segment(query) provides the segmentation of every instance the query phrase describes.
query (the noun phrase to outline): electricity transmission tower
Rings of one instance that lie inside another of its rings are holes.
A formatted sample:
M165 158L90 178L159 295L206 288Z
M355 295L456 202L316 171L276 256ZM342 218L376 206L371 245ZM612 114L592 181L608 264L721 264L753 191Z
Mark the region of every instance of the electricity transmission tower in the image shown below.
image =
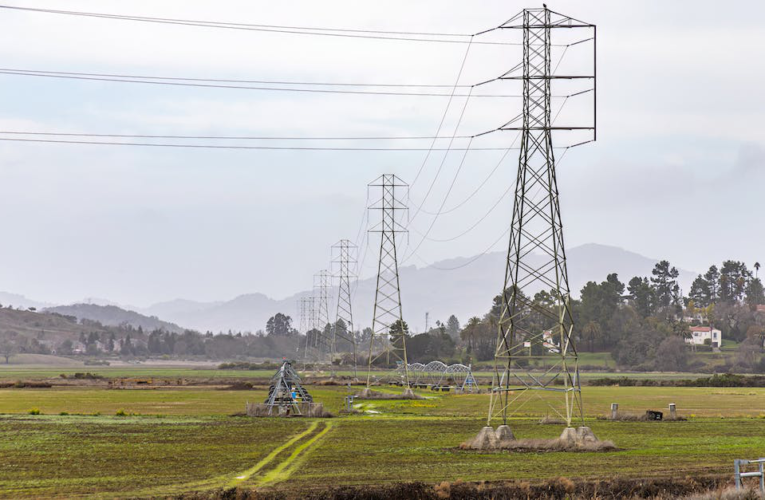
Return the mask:
M369 219L376 222L370 227L369 233L380 233L380 248L373 315L372 332L369 348L367 382L367 387L371 386L371 376L373 363L384 355L389 365L392 356L395 362L402 362L404 369L404 385L408 388L409 382L406 353L404 323L402 314L400 286L397 257L397 235L408 232L403 222L408 209L403 200L407 199L408 185L394 174L384 174L368 185L368 188L379 192L379 197L369 198L374 200L368 207L372 214L380 214L374 219Z
M356 377L357 347L353 323L351 288L351 279L356 277L351 270L351 266L357 264L356 255L358 247L348 240L344 239L332 246L332 258L333 270L338 269L334 275L338 280L338 296L335 322L332 330L332 358L335 354L338 338L351 344L353 355L354 377ZM344 325L344 329L338 327Z
M332 348L331 343L330 332L327 328L329 321L329 292L331 276L328 270L320 270L314 277L314 302L315 308L314 312L317 348L318 350L318 356L317 360L321 360L325 356L330 357Z
M305 336L305 340L303 356L304 363L308 361L309 347L315 347L316 340L315 331L316 324L315 305L315 300L313 296L300 298L300 330Z
M584 79L593 83L586 92L594 93L595 66L593 57L592 74L556 76L551 53L551 34L565 28L570 33L579 28L590 31L594 54L595 26L545 9L526 9L500 27L523 32L523 61L501 79L521 81L523 86L523 113L503 126L501 130L517 130L522 134L505 276L498 327L494 375L489 409L488 424L498 417L506 427L509 418L527 403L542 401L553 415L565 421L569 428L575 419L584 422L567 268L552 136L553 130L590 131L594 140L594 118L592 126L554 126L551 102L551 83L557 79L572 80Z

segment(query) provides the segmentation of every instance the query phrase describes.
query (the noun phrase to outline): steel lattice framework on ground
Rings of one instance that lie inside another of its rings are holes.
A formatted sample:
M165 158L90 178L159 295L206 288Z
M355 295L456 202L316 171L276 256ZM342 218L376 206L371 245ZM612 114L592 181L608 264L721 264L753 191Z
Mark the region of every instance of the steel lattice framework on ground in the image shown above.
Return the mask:
M269 394L264 403L267 407L268 416L272 414L275 407L279 414L289 411L293 414L300 415L300 403L312 403L313 400L308 391L303 388L299 377L289 362L285 361L272 378L270 383Z
M471 365L456 364L448 365L440 361L433 361L427 364L417 363L408 364L407 368L408 374L412 383L416 385L421 384L436 386L448 385L450 378L453 382L453 385L464 391L471 391L479 389L472 372ZM403 364L397 369L403 375L404 368Z
M556 79L595 79L595 70L589 75L554 76L551 53L551 35L554 29L592 29L594 49L594 26L544 9L527 9L500 28L521 30L523 34L523 62L515 68L523 70L523 75L513 75L513 69L502 78L523 81L523 113L501 129L522 131L522 138L512 216L511 230L499 320L494 372L488 420L490 426L493 418L501 418L503 424L529 400L535 398L543 399L552 411L570 426L574 418L584 421L576 349L574 343L573 322L552 138L553 130L592 130L594 139L594 126L577 127L573 126L555 127L551 115L551 82ZM522 119L522 126L509 126Z
M403 325L403 320L397 254L397 235L408 232L403 221L408 209L403 200L407 199L408 185L394 174L384 174L368 185L368 189L379 191L379 199L376 194L368 209L375 214L379 213L379 218L372 219L370 214L370 221L380 220L370 227L369 233L380 233L380 247L371 338L369 348L367 382L367 387L371 386L372 367L375 361L385 355L387 365L393 357L396 362L403 362L405 387L409 386L404 332L392 330Z
M351 279L356 277L351 270L351 266L357 264L356 255L358 247L348 240L344 239L332 246L332 256L333 272L336 268L334 276L338 281L338 294L336 316L332 331L332 357L334 358L337 348L337 339L350 343L352 348L353 358L354 376L357 376L357 346L353 322L351 288ZM339 328L341 320L346 330Z

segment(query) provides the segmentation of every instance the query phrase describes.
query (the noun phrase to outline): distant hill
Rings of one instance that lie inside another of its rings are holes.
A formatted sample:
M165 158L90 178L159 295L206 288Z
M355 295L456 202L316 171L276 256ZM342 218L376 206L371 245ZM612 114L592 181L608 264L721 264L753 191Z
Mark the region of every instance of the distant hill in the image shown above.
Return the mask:
M0 308L0 337L10 338L19 335L29 339L33 338L38 339L52 346L57 345L66 340L77 341L81 333L97 332L101 333L107 331L107 328L94 325L81 325L75 317L49 312L34 312L26 310L4 308Z
M423 331L425 313L429 312L432 326L436 320L446 321L449 315L454 314L464 323L470 316L480 316L487 312L494 296L500 293L504 277L505 252L494 252L474 261L472 257L445 260L426 267L407 266L400 269L404 316L413 331ZM309 296L311 291L304 291L278 301L259 293L243 295L229 301L208 303L180 300L159 304L140 311L202 331L254 331L264 328L269 317L278 312L291 315L297 328L298 322L297 303L300 297ZM634 276L650 276L654 265L659 261L616 247L594 244L570 248L567 254L572 295L577 296L587 281L603 281L608 273L616 272L624 283ZM354 317L357 328L367 326L371 321L374 298L375 278L359 280L354 297ZM685 292L697 273L680 270L680 284ZM330 318L334 317L334 300L330 307ZM335 298L338 290L332 289L329 296Z
M156 317L147 316L134 311L129 311L113 305L79 304L51 307L45 309L46 312L52 312L75 317L80 320L85 319L96 321L106 326L116 326L129 325L135 328L142 328L145 332L149 332L153 330L160 329L170 332L181 333L185 330L176 324L161 320Z
M55 305L49 303L41 302L30 299L22 295L5 292L0 292L0 305L5 307L12 306L17 309L19 308L26 309L32 307L39 309Z

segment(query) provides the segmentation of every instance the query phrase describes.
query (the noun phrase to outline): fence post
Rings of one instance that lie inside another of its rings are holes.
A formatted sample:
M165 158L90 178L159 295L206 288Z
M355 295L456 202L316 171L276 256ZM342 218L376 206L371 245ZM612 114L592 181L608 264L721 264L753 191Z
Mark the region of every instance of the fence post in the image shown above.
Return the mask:
M612 420L616 420L617 419L618 407L618 403L612 403L611 406L611 418Z
M765 463L763 462L765 459L761 458L760 457L758 467L759 465L760 479L760 492L761 494L765 494Z
M670 418L674 420L675 418L676 420L676 404L674 403L670 403L669 406Z
M740 459L734 459L734 467L735 487L738 492L741 488L740 463Z

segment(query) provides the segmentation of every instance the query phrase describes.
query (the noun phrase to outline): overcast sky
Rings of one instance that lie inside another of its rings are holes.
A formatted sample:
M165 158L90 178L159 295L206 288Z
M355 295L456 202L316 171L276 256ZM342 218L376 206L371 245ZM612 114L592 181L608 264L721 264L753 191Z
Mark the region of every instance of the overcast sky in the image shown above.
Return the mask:
M383 173L395 173L412 184L426 157L426 152L346 152L191 150L0 142L0 206L4 227L0 249L0 289L49 302L67 302L95 296L138 306L169 299L224 300L243 293L262 292L277 299L311 287L313 274L328 265L331 245L341 238L357 240L367 196L366 184ZM760 1L736 1L736 8L721 9L719 2L644 0L637 2L600 1L548 3L553 9L598 25L598 142L570 150L560 165L559 184L567 246L592 242L619 246L655 258L666 258L679 267L699 271L728 257L752 262L765 258L761 191L765 174L765 99L761 87L765 72L765 4ZM2 68L233 79L454 85L466 45L296 35L151 24L0 10L0 55ZM0 75L0 126L1 130L144 134L315 136L430 136L436 133L448 100L442 97L315 94L123 84ZM500 24L528 4L503 1L317 1L103 0L7 0L6 5L261 24L378 30L474 33ZM515 178L518 151L512 151L480 192L463 206L437 219L429 236L440 241L459 235L488 213L476 228L452 242L420 241L441 205L463 157L458 150L444 157L438 150L430 155L411 191L410 206L424 208L413 220L406 265L420 265L448 258L504 248L511 207L509 197L494 207ZM472 45L459 83L468 85L496 77L519 62L517 47L502 45ZM495 128L518 114L521 101L511 98L471 98L457 134L469 135ZM468 156L443 208L459 205L489 176L504 152L473 151ZM452 136L465 99L453 99L440 135ZM474 140L475 147L508 147L514 138L509 131ZM512 82L477 88L476 93L517 94ZM339 146L428 147L425 143L333 143ZM560 120L587 121L586 106L573 106ZM590 48L584 43L565 57L573 70ZM475 40L517 42L517 33L502 31ZM366 255L363 276L374 273L374 245Z

